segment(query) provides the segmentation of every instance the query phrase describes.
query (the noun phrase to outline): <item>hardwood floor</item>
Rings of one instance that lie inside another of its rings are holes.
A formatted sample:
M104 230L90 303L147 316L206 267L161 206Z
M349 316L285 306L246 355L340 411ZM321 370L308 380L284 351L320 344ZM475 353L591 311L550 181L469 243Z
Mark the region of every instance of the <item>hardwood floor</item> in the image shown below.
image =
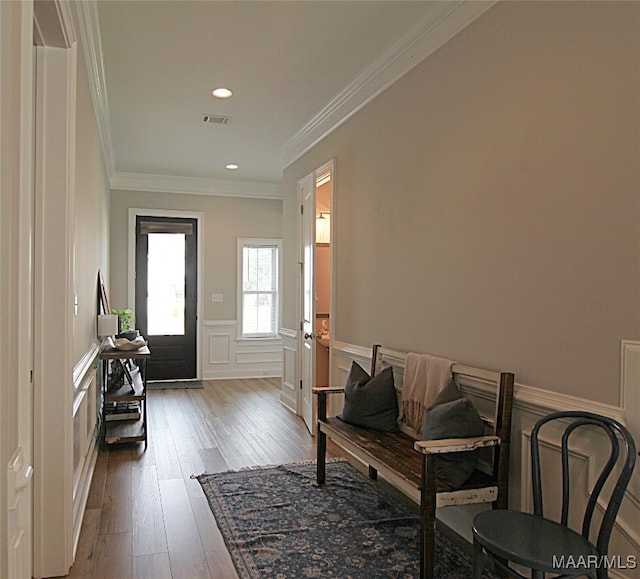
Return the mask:
M149 444L145 453L143 444L114 445L99 452L75 562L68 577L110 579L146 578L153 579L233 579L237 575L199 484L191 475L257 465L286 463L315 458L315 441L301 420L279 403L279 379L205 381L202 390L153 390L148 393Z

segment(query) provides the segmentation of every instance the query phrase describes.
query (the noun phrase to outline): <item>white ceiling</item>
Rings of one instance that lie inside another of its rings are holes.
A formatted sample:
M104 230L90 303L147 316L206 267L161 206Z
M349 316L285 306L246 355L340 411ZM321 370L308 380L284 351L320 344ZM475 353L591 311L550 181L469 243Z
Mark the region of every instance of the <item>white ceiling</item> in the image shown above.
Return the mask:
M103 141L112 187L237 194L277 197L283 169L317 141L492 5L488 2L375 0L339 1L148 0L138 1L98 0L97 5L82 4L81 35L93 50L89 63ZM221 100L211 97L211 89L222 85L235 91L231 99ZM208 124L201 120L205 113L232 117L228 125ZM240 167L232 172L223 167L232 161Z

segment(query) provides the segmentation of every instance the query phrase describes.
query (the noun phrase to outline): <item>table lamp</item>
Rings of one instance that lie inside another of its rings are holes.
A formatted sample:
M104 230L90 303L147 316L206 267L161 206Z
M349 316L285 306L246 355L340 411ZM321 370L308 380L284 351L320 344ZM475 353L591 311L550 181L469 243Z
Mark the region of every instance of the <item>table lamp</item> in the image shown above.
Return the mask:
M103 338L109 336L115 336L118 332L118 315L98 315L97 332L99 337Z

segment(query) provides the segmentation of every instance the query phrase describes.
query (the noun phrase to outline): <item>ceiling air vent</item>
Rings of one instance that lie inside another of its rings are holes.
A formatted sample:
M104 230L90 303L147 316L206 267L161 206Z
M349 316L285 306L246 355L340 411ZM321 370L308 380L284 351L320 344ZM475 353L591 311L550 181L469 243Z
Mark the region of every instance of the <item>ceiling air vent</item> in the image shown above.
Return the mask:
M206 123L221 125L227 125L231 122L231 117L222 115L210 114L204 114L202 117L203 122Z

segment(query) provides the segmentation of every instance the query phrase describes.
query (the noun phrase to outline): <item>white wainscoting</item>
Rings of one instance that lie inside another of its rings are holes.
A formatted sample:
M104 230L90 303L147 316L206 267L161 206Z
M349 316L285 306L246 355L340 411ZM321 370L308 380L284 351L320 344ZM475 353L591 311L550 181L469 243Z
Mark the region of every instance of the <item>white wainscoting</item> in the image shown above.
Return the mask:
M531 430L537 419L552 412L580 409L611 417L626 425L640 445L640 342L621 341L621 382L613 390L611 397L615 404L606 404L556 393L518 383L516 379L512 430L510 488L510 507L516 509L531 510L530 459L529 439ZM640 564L640 533L637 528L640 517L640 465L635 471L618 516L610 544L609 555L619 555L623 563L630 555ZM584 438L572 456L571 462L574 480L581 482L579 503L586 504L593 484L594 468L602 458L605 441L598 433L588 439ZM332 348L332 384L343 384L354 360L368 371L371 363L371 349L335 341ZM471 541L471 522L474 514L487 507L481 506L441 508L437 517ZM545 458L550 461L559 452L560 440L552 431L544 440L543 471ZM480 407L488 401L482 385L464 384L463 390ZM633 569L629 568L609 569L610 577L640 578L640 567ZM330 408L332 415L342 410L340 396L333 396L334 401ZM402 384L401 368L394 372L396 384ZM548 498L549 506L553 506L557 496Z
M253 378L264 377L278 377L282 375L282 341L280 337L267 339L238 339L237 324L236 320L211 320L203 322L202 341L202 353L201 357L203 366L202 379L209 379Z
M78 543L82 523L97 456L98 447L97 443L99 424L98 416L101 408L101 396L100 383L97 376L99 361L99 346L95 343L76 365L73 370L73 461L72 494L73 547L74 559Z
M298 413L299 391L300 393L299 382L296 378L297 356L297 331L284 328L280 330L280 334L282 341L282 386L280 398L282 404L295 413Z

